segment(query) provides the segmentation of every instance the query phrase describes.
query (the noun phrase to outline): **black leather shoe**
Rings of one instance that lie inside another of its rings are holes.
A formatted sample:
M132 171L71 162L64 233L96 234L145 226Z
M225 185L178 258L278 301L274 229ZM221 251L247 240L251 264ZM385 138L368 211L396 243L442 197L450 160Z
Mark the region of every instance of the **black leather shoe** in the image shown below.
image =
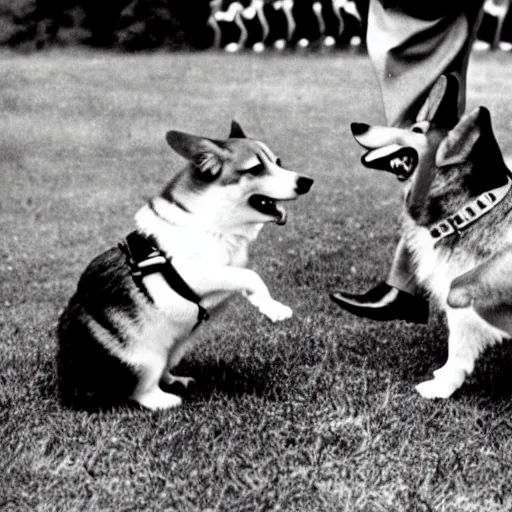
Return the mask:
M420 297L415 296L391 286L384 282L378 285L366 293L361 295L338 292L332 293L330 296L333 301L342 308L356 315L379 321L402 320L414 323L423 324L428 323L429 309L428 301Z

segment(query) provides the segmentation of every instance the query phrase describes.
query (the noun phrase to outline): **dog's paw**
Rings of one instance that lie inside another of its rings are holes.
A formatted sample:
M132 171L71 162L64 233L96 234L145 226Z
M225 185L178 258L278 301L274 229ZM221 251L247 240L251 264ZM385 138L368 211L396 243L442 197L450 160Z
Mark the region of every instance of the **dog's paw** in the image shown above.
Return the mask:
M178 396L171 393L167 393L158 388L158 387L150 391L133 396L132 399L136 401L142 406L151 410L166 409L176 407L182 404L182 399Z
M283 321L293 316L293 312L291 308L273 299L270 295L257 294L247 295L248 300L264 315L268 317L273 322Z
M446 399L450 397L459 387L456 383L447 381L443 379L438 378L434 378L434 379L423 382L417 385L416 388L417 392L424 398L431 399Z
M270 299L271 300L263 304L260 304L258 308L261 313L269 318L272 322L276 322L283 321L293 316L293 312L291 308L277 301Z
M290 307L276 301L274 301L274 304L270 313L271 314L265 314L274 322L283 321L292 317L293 315L293 311Z
M455 391L461 387L465 380L467 375L471 372L471 365L465 364L463 360L450 360L442 367L434 371L434 379L426 381L416 386L416 390L425 398L432 399L438 398L445 399L450 397Z

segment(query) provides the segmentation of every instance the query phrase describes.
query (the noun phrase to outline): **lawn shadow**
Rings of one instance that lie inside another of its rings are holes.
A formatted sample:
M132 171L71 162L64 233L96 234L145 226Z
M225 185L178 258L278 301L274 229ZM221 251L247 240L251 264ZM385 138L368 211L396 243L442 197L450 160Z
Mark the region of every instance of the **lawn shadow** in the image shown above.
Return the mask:
M440 312L434 312L427 326L412 326L405 324L396 324L393 345L388 341L383 346L375 330L360 354L364 354L365 367L381 371L389 371L397 379L409 385L415 385L425 380L433 378L433 372L445 364L448 354L448 331ZM503 400L509 400L512 396L512 343L510 339L485 350L475 363L475 370L467 379L461 388L454 394L454 398L479 398L483 400L482 407L486 404L493 405ZM392 327L386 327L387 333Z
M473 374L468 378L460 392L463 397L476 396L480 397L484 400L480 405L484 407L488 403L493 405L496 403L504 400L508 402L512 396L512 340L505 340L502 344L498 344L485 350L481 357L477 360Z
M210 360L200 361L192 359L180 363L173 373L180 376L192 377L195 381L188 389L178 383L171 386L161 385L163 391L174 392L182 396L186 396L189 402L207 400L213 396L219 394L229 397L234 397L244 395L253 395L259 397L264 395L275 380L278 372L276 365L271 362L256 362L243 359L232 358L228 361L224 360Z
M455 393L454 397L480 397L489 402L494 403L512 397L512 340L506 340L485 350L476 361L474 371L466 380L461 388ZM413 380L417 383L433 377L433 372L445 364L448 354L448 331L441 312L435 310L428 325L422 328L408 326L407 331L411 336L406 345L409 355L408 359L413 370L410 375L401 374L405 381ZM401 368L401 372L406 371L405 367L396 359L397 367Z
M374 337L369 345L365 349L365 366L380 370L389 371L399 379L408 384L414 385L425 380L433 378L433 372L445 364L448 354L448 332L441 313L435 311L428 325L424 326L397 325L395 342L399 345L390 346L389 342L383 345L379 342L378 337ZM473 374L469 376L461 389L457 392L455 396L477 396L482 397L493 402L512 397L512 343L506 341L487 349L477 360Z
M342 351L352 353L354 358L346 353L342 356L348 363L379 371L390 371L395 378L412 385L433 377L432 372L444 364L448 354L448 332L443 313L432 306L428 325L423 326L410 324L403 322L375 322L354 317L340 310L340 318L353 330L352 335L342 347ZM365 290L370 288L381 275L381 266L370 258L361 258L360 254L366 254L358 245L357 256L347 257L339 251L328 251L315 255L315 259L307 259L303 278L306 284L324 289ZM478 396L493 403L512 397L512 341L506 341L486 350L476 362L474 373L467 380L456 396ZM358 266L358 276L350 275L350 265L356 261ZM329 306L323 305L326 311Z
M339 318L340 329L335 354L336 359L344 365L353 366L378 372L389 373L397 380L412 384L424 378L428 378L432 371L441 366L445 361L447 356L446 331L441 318L434 314L428 326L411 325L401 321L389 322L377 322L352 316L345 312L341 312Z
M187 388L178 383L169 386L161 383L162 389L167 392L172 392L184 397L190 402L207 400L214 395L221 395L232 397L244 395L263 396L265 392L272 388L280 373L279 364L275 361L265 361L235 357L228 360L212 358L207 360L186 359L177 367L173 373L178 376L192 377L195 381ZM56 362L51 358L44 357L34 363L29 390L30 400L39 400L60 402L56 366ZM138 409L136 404L127 404ZM90 410L94 411L102 409L98 407ZM111 408L117 408L117 404Z

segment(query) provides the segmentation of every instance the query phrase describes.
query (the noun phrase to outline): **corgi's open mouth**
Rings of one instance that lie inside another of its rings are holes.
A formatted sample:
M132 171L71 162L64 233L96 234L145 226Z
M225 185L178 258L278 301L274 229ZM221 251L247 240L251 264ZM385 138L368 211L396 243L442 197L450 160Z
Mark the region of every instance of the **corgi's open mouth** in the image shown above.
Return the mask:
M271 198L267 196L257 194L251 196L248 202L250 206L262 214L270 216L275 218L276 224L281 225L285 225L287 218L287 213L285 208L275 199Z

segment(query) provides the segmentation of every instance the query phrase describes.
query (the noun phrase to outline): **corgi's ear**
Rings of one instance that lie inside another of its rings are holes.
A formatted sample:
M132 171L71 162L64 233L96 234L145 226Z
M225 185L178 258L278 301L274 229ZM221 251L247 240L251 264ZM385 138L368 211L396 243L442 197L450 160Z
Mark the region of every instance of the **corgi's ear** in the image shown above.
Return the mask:
M457 77L453 74L447 74L440 77L434 84L431 89L425 102L417 115L416 122L426 121L439 127L449 129L453 128L458 123L458 104L459 82Z
M230 132L229 137L230 138L246 138L246 136L244 132L239 123L232 119Z
M436 155L436 167L450 166L454 169L461 168L460 164L467 162L471 165L471 171L466 184L470 192L474 196L502 185L506 183L510 172L507 167L492 128L490 111L483 107L479 107L462 117L458 124L448 134L442 141L438 148Z
M209 182L214 180L222 173L222 166L225 161L229 160L231 156L231 152L224 146L222 142L177 131L169 131L166 135L166 139L170 147L193 164L197 176L205 182Z
M479 139L483 129L492 131L489 111L483 107L478 107L468 114L462 117L460 121L448 134L441 142L436 153L436 166L441 167L451 165L460 164L468 159L476 143Z

